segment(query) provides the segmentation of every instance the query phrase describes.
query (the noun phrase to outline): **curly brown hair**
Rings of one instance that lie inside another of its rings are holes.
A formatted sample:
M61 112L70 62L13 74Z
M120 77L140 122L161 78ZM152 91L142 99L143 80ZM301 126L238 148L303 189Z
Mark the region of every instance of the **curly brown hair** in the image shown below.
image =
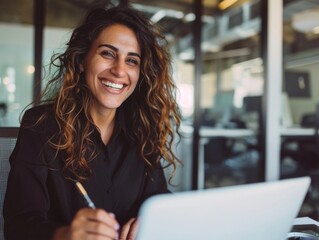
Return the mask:
M174 136L179 135L181 117L179 109L175 99L176 87L171 76L171 61L166 40L160 32L149 20L136 10L128 6L118 6L107 9L100 8L91 11L82 24L74 30L64 53L52 57L50 69L58 68L48 83L43 95L46 100L54 103L55 117L60 129L57 142L51 141L51 145L59 151L65 151L67 157L65 161L64 169L79 179L86 179L91 173L88 162L88 155L92 158L95 154L94 145L90 137L92 133L90 126L94 124L89 112L92 95L85 82L84 76L81 72L80 67L94 40L98 37L102 30L114 24L123 24L134 31L141 49L142 61L140 69L140 76L138 84L133 93L122 105L130 118L130 123L135 127L130 129L130 135L138 144L141 156L150 169L161 166L161 160L167 161L164 167L173 165L172 177L179 161L173 150L175 143ZM78 116L85 115L86 121Z

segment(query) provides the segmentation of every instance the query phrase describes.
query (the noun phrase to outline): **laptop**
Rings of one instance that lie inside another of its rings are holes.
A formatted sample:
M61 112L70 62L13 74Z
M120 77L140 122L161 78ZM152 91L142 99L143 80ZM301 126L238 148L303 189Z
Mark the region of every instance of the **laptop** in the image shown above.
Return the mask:
M182 192L171 194L163 194L154 196L145 201L140 210L139 215L139 228L137 234L137 240L251 240L285 240L299 211L310 184L310 177L296 178L269 182L255 183L243 185L193 191Z

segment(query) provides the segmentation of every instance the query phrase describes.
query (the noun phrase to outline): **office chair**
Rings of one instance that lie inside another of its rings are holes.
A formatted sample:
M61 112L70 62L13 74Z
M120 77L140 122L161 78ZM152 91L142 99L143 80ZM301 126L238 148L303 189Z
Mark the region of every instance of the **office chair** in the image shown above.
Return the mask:
M1 213L0 224L0 240L4 240L3 231L4 220L3 217L3 205L4 197L6 190L8 174L10 169L9 160L11 153L15 146L19 128L15 128L12 127L8 128L0 128L0 209Z
M284 159L285 157L289 157L295 160L303 171L302 174L306 174L310 171L319 171L319 106L317 104L315 113L304 115L301 122L302 123L302 127L307 128L314 128L314 136L303 135L305 136L297 136L299 135L293 136L285 137L282 143L281 159ZM292 142L293 148L289 147Z

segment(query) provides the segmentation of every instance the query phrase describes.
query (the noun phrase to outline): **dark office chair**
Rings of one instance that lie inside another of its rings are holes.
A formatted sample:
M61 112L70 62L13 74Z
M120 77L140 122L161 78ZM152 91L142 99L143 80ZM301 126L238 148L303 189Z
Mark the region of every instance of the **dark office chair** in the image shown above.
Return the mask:
M6 191L7 181L8 174L10 169L9 160L11 153L15 146L19 128L0 128L0 209L1 213L0 224L0 240L4 240L3 231L3 226L4 222L2 213L4 196Z
M305 128L313 128L315 132L313 136L290 136L285 138L282 144L281 158L290 157L295 160L302 169L306 172L314 170L319 170L319 132L318 134L319 128L319 105L318 105L315 112L311 114L306 114L302 117L301 122L301 126ZM290 149L288 145L294 143L297 148L295 149Z

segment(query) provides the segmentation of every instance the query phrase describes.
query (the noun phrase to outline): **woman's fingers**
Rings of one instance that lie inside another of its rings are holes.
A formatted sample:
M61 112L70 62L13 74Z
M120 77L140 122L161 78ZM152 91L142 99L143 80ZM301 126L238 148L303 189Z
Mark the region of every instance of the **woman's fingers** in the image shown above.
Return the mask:
M83 209L79 210L72 222L70 228L71 239L118 239L118 235L119 225L114 216L114 214L110 214L101 209L90 209L86 208L88 209Z
M82 209L85 215L89 220L101 222L115 229L116 230L118 230L120 226L119 225L113 213L108 213L102 209L94 209L84 208L86 209Z
M136 218L132 218L122 227L120 235L120 240L135 240L137 232L138 226L138 220Z

